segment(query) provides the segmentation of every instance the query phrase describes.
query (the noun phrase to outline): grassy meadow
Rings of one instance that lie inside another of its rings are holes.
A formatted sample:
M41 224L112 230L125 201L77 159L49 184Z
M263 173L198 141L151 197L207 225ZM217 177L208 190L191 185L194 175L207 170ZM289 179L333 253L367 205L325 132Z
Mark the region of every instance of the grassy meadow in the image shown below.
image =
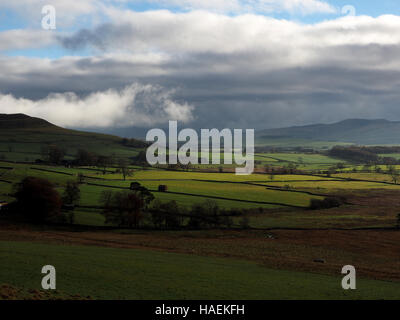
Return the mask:
M229 173L186 171L173 171L154 168L150 169L133 166L133 175L124 180L122 174L112 167L106 169L106 174L102 169L94 167L84 167L70 168L42 165L0 162L0 195L1 199L11 201L13 185L27 176L33 176L45 178L54 183L60 194L68 181L77 181L78 174L83 174L85 178L80 186L81 194L80 205L84 207L99 207L99 199L104 190L128 190L132 182L138 182L153 192L155 198L164 201L175 200L182 208L189 208L194 204L210 200L216 202L220 208L230 209L234 208L247 210L251 227L263 228L274 227L312 227L316 225L320 227L349 226L356 228L360 226L388 226L394 224L395 216L389 215L384 218L371 215L364 217L352 212L337 213L333 210L325 210L322 215L308 210L300 212L296 209L307 209L312 199L322 199L326 196L338 194L342 195L365 190L386 190L393 191L400 190L400 185L393 184L389 175L385 173L374 173L346 172L329 175L297 174L274 175L266 174L253 174L249 176L242 176ZM75 213L75 224L99 226L104 226L104 217L99 208L76 208ZM303 161L311 161L310 165L322 159L305 156ZM168 192L158 192L158 185L167 185ZM299 154L286 154L285 160L298 158ZM334 159L326 159L324 155L322 158L333 163ZM234 219L234 223L239 223L239 219Z

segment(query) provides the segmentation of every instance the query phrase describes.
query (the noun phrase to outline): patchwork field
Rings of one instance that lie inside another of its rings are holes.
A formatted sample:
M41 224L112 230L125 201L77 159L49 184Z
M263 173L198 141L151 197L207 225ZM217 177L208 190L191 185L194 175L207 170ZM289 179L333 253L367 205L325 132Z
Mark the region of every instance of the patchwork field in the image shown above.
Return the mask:
M0 253L6 262L0 265L0 295L17 298L32 295L39 299L50 299L39 287L41 275L38 271L43 264L52 264L57 267L59 291L52 296L64 299L233 299L349 299L399 299L400 281L398 254L400 233L395 230L399 208L400 185L394 184L383 166L383 172L353 172L350 165L337 174L314 174L312 170L334 166L340 161L322 155L273 153L257 155L256 159L264 165L274 163L277 168L291 163L305 169L305 173L281 174L255 173L249 176L205 171L178 171L130 166L134 173L125 180L117 168L80 167L70 168L46 165L0 162L0 200L13 201L14 185L27 176L42 177L52 182L59 193L63 192L68 181L77 181L79 175L83 175L80 203L74 211L74 225L58 226L1 225L0 230ZM174 200L183 208L191 208L194 204L212 201L222 208L243 210L248 222L247 230L242 228L242 217L233 217L232 229L193 231L154 231L151 217L145 216L142 222L142 230L121 229L106 223L99 201L102 191L129 190L131 182L138 182L150 190L161 202ZM357 290L352 292L341 290L341 266L351 264L357 267ZM337 208L309 210L311 200L321 200L328 196L344 198L343 204ZM158 192L159 185L167 185L167 192Z
M71 168L1 162L0 199L11 201L13 185L26 176L35 176L45 178L53 182L61 194L67 181L76 181L79 173L85 176L84 183L80 185L81 193L80 205L86 207L98 207L101 194L105 190L128 190L132 182L138 182L154 192L155 197L163 201L175 200L179 205L189 208L195 203L201 203L208 199L214 201L222 208L233 208L253 210L255 212L249 212L250 226L266 228L271 227L310 227L314 225L321 227L346 226L354 228L360 226L393 226L395 222L392 200L388 200L392 207L385 211L387 215L382 216L381 210L369 210L368 214L359 214L366 209L349 201L346 206L336 209L317 211L300 211L295 208L308 208L311 199L321 199L328 195L351 196L359 191L367 192L371 198L381 190L393 191L395 193L400 190L400 185L391 183L389 174L365 173L342 173L329 176L300 174L292 175L255 174L248 176L239 176L232 173L188 172L183 171L151 170L135 167L133 176L124 181L121 173L117 173L116 168L108 168L106 174L99 168ZM104 225L104 219L99 208L76 208L76 223L87 225ZM167 192L158 192L158 185L167 185Z

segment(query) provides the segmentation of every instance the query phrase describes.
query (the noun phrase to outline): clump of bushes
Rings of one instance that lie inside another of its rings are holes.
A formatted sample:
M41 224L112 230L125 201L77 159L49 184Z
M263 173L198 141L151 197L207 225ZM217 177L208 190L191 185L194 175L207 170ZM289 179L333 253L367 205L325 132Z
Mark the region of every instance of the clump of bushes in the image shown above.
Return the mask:
M61 210L62 200L54 185L50 182L48 180L36 177L27 177L14 187L14 195L17 200L8 206L8 214L16 218L18 217L34 223L42 223L52 221L57 221L62 218Z
M193 205L191 209L188 213L189 217L188 226L191 229L199 229L216 228L225 227L230 228L233 224L233 217L242 215L240 211L233 209L231 210L221 209L215 201L211 200L207 200L202 203L197 203Z
M100 202L103 206L103 213L105 217L105 223L115 225L121 227L138 228L150 203L155 199L153 195L147 188L140 186L134 190L113 192L109 190L105 190L101 195Z
M327 209L339 207L343 204L343 200L337 197L327 197L323 199L311 199L310 205L310 209L312 210Z
M73 210L78 203L80 198L80 190L78 184L73 181L68 181L62 197L57 190L56 185L46 179L29 176L24 178L18 183L14 185L14 189L11 195L15 197L15 201L6 206L2 215L8 219L16 221L20 221L39 224L48 223L73 223L74 218L74 214Z
M177 205L176 201L162 202L157 198L152 205L149 211L151 215L151 220L155 228L161 229L165 228L166 229L178 229L182 226L183 222L182 209Z

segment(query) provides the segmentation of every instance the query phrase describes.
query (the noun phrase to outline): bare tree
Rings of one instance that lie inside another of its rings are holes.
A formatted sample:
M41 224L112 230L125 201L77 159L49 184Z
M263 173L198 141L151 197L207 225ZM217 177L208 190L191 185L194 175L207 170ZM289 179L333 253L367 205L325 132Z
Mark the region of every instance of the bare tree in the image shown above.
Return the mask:
M63 199L64 204L73 205L75 205L79 203L81 197L80 190L78 182L72 181L68 181L66 185L62 199Z
M103 156L99 155L97 161L97 167L102 168L103 170L103 174L106 174L106 170L108 166L110 166L112 163L112 158L108 156Z
M118 162L119 167L123 176L123 179L126 180L126 177L129 177L133 176L133 169L132 171L129 167L129 164L127 160L123 158L121 158Z
M394 165L389 165L388 168L388 172L391 177L394 184L397 184L400 176L399 172Z

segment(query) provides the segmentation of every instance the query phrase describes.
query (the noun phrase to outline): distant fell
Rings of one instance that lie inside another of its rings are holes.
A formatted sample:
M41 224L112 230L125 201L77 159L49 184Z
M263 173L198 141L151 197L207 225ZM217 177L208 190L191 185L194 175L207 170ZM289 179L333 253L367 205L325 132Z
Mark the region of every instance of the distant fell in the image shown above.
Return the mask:
M7 129L30 128L39 128L52 127L56 127L56 126L43 119L28 116L24 114L19 113L17 114L0 114L0 129Z
M135 139L126 139L113 135L75 130L63 128L55 125L43 119L33 117L23 114L0 114L0 155L2 159L14 161L23 161L32 162L41 157L43 147L51 145L55 145L62 148L66 151L66 159L73 159L79 150L85 150L99 155L112 156L117 159L120 158L130 158L136 156L138 152L146 146L145 142Z
M300 139L318 141L336 141L366 145L400 144L400 121L391 121L383 119L370 120L362 119L348 119L332 124L317 124L276 129L270 129L259 131L257 135L260 140L266 141L278 139Z

